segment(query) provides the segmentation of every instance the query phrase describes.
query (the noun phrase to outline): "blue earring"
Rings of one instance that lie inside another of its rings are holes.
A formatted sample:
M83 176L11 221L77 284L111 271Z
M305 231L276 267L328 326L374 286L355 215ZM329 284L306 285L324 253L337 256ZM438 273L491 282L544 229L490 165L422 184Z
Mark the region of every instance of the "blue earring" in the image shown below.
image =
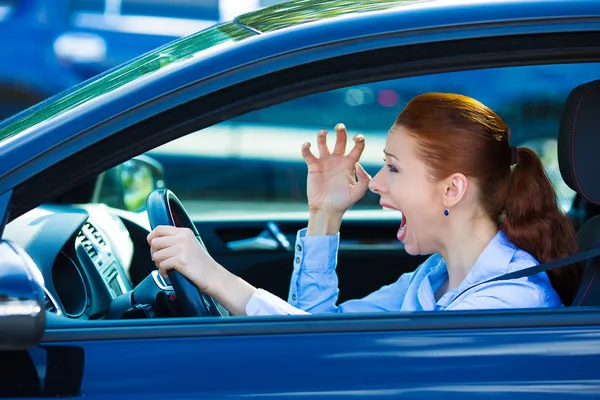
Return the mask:
M444 215L447 216L449 215L449 209L445 209L444 211Z

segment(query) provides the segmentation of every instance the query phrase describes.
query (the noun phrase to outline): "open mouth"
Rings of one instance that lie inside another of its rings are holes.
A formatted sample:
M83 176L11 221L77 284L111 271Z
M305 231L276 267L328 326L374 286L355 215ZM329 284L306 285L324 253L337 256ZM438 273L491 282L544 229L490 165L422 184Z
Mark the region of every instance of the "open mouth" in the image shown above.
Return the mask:
M401 223L397 233L397 236L398 240L403 241L406 236L406 222L407 220L405 215L403 213Z
M400 226L397 232L397 239L401 241L403 241L406 236L406 225L407 219L404 213L402 213L401 211L394 207L386 203L382 202L380 204L384 210L395 211L401 212L402 217L401 216L401 221Z

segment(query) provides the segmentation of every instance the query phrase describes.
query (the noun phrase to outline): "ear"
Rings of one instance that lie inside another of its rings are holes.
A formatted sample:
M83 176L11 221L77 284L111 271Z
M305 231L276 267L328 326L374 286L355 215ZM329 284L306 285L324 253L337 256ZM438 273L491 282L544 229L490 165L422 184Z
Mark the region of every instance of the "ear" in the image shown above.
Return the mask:
M466 193L469 185L469 181L465 175L460 173L456 173L451 175L451 176L444 180L444 186L441 188L444 190L443 197L443 203L445 208L451 208L457 204L462 200Z

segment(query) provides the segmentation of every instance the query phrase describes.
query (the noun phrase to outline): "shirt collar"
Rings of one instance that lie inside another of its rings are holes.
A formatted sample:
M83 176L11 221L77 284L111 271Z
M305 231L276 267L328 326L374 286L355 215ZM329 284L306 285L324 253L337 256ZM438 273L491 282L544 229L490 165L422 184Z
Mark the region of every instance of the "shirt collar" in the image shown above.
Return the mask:
M431 269L421 282L418 288L417 296L420 304L423 310L432 310L436 307L435 296L435 292L447 277L447 273L446 264L441 256L438 263L431 268Z
M438 303L439 306L446 306L459 294L471 287L485 281L509 272L509 265L517 250L516 246L510 242L503 231L500 229L484 249L477 259L475 263L459 287L452 290L442 297Z

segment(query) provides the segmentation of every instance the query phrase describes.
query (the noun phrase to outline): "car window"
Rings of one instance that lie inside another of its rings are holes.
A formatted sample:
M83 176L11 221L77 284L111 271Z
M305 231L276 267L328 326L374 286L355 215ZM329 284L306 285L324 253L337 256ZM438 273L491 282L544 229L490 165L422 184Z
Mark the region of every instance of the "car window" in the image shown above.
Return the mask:
M124 15L140 15L166 17L174 18L208 20L217 21L220 19L219 8L219 0L122 0L121 7L121 13Z
M350 134L364 133L367 144L360 162L373 176L383 164L382 155L387 132L401 109L410 99L421 93L434 91L459 93L479 99L503 117L511 129L512 145L530 147L539 153L556 188L559 203L566 212L570 209L575 193L565 185L559 173L556 141L563 105L571 89L580 84L598 78L598 64L569 64L498 68L445 73L390 80L348 87L300 98L243 115L179 139L155 149L149 153L164 164L166 185L178 195L191 213L234 216L267 211L306 211L306 167L300 153L300 146L306 141L314 142L318 129L325 128L331 131L337 122L345 122ZM354 208L359 209L380 209L379 197L369 192Z

